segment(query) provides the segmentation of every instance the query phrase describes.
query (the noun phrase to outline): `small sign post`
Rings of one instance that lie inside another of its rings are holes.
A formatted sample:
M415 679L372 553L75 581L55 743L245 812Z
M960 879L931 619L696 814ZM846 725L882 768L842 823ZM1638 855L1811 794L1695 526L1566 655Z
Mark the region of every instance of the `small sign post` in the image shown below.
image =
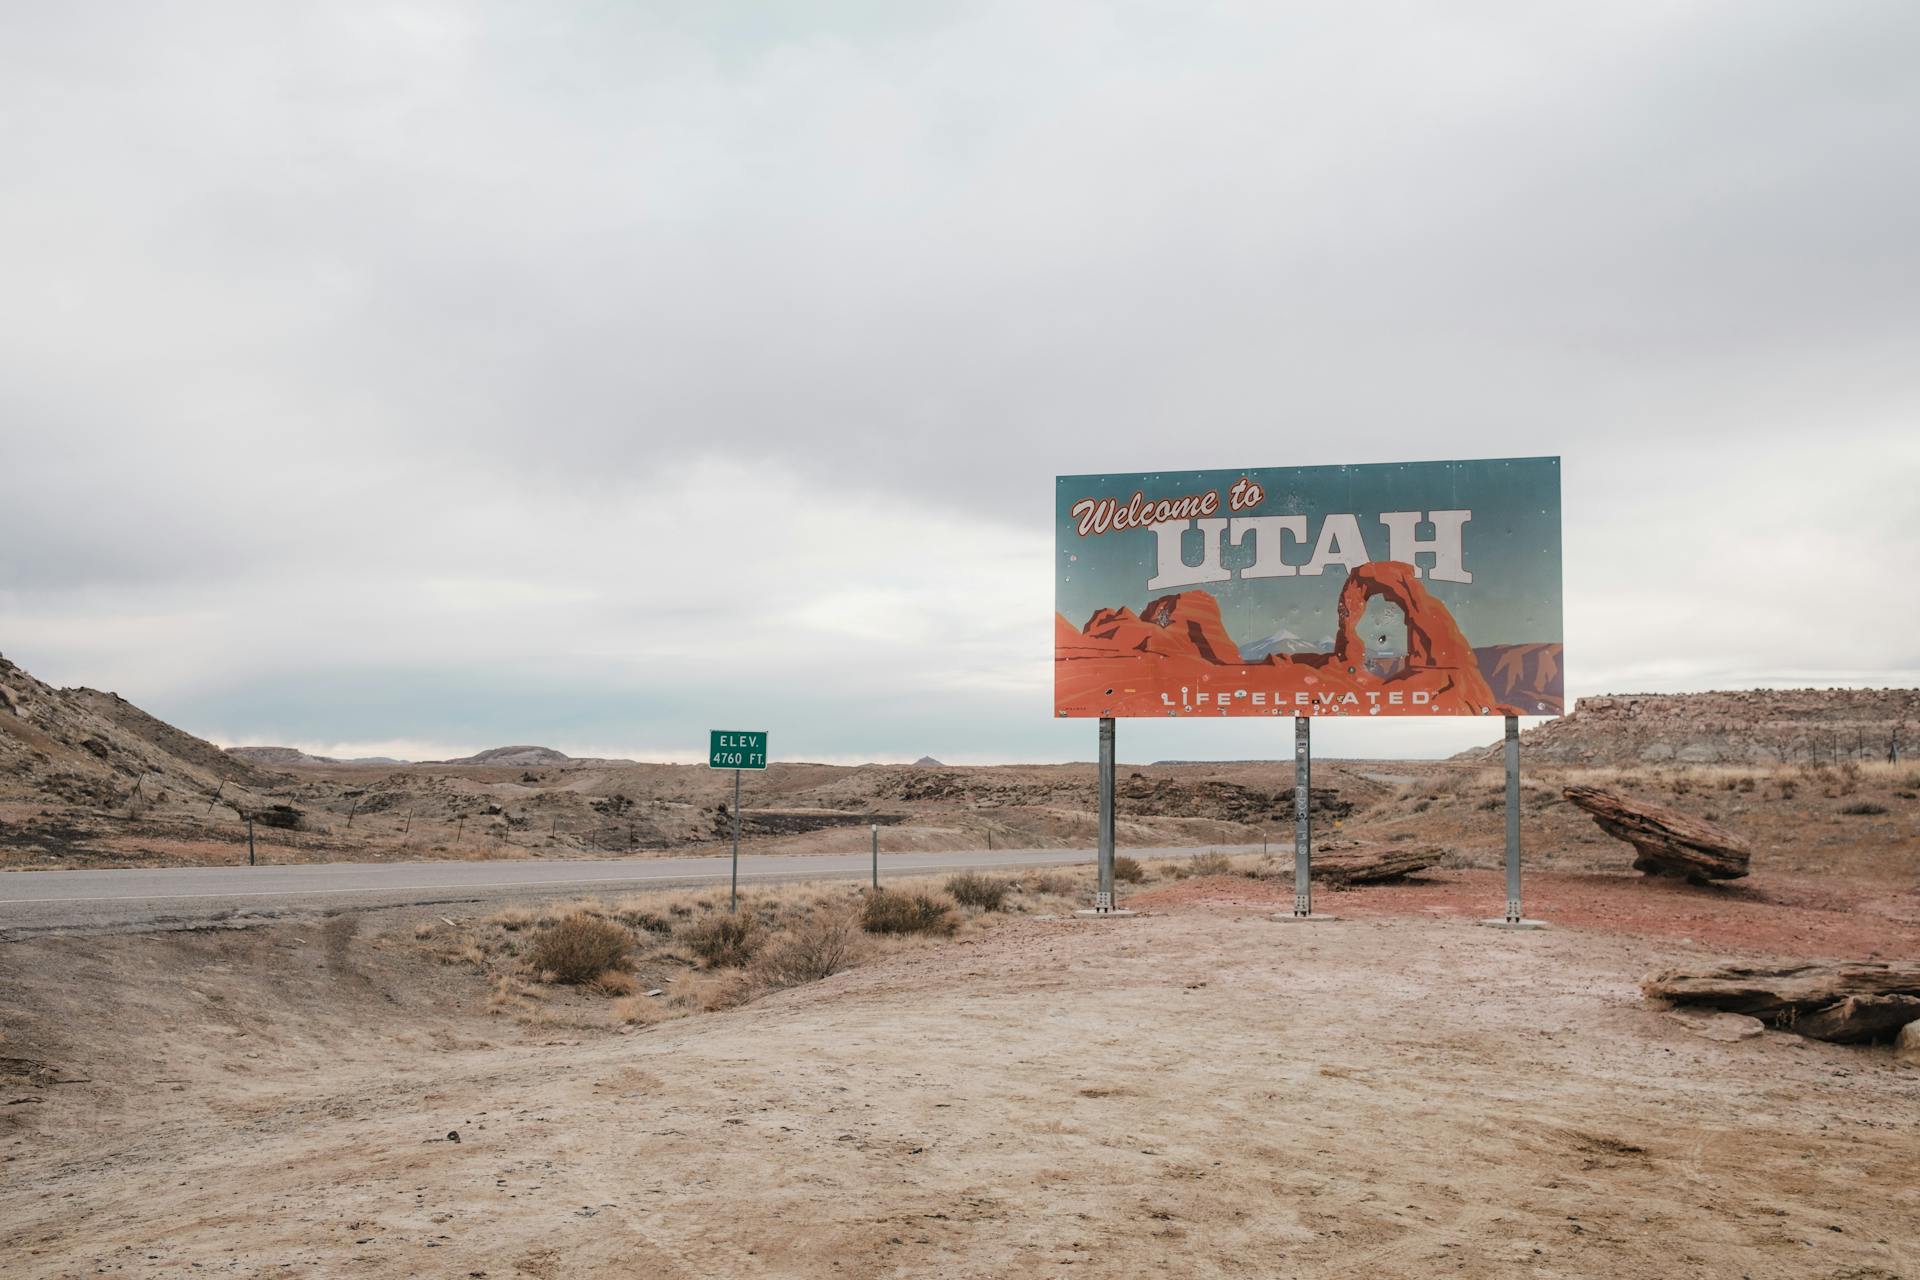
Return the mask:
M748 769L765 771L767 764L766 752L768 735L766 731L738 731L710 730L709 764L711 768L731 768L734 772L734 799L732 809L732 859L730 897L730 910L737 911L738 893L738 865L741 822L741 771Z

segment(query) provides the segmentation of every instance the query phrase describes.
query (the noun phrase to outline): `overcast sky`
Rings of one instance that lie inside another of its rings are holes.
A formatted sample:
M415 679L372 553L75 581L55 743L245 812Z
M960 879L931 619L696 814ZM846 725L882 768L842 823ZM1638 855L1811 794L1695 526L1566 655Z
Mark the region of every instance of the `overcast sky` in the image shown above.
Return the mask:
M1054 474L1560 453L1564 458L1568 692L1920 682L1920 6L1909 3L1343 3L297 4L6 4L0 24L0 651L50 682L102 686L215 741L433 757L524 741L578 753L700 758L707 727L769 728L775 759L1087 759L1094 725L1050 719ZM1285 722L1123 723L1122 758L1272 756ZM1493 739L1497 725L1321 725L1322 753L1430 753Z

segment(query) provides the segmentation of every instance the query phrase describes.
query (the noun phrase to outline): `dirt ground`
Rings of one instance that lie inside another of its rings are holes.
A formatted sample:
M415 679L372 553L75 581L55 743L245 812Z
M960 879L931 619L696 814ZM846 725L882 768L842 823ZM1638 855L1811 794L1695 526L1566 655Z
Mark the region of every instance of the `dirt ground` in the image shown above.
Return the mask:
M900 946L867 965L730 1010L620 1031L490 1014L485 985L414 944L431 913L371 913L251 930L19 942L0 951L0 1072L0 1255L7 1275L602 1276L1178 1276L1920 1277L1920 1074L1880 1047L1840 1048L1777 1032L1725 1043L1639 997L1647 970L1738 955L1913 955L1920 925L1912 889L1757 877L1745 894L1609 875L1547 873L1529 880L1529 906L1557 927L1518 935L1471 925L1503 898L1496 874L1460 869L1402 886L1324 896L1341 922L1300 927L1267 918L1287 887L1230 876L1143 885L1125 922L993 914L949 941Z

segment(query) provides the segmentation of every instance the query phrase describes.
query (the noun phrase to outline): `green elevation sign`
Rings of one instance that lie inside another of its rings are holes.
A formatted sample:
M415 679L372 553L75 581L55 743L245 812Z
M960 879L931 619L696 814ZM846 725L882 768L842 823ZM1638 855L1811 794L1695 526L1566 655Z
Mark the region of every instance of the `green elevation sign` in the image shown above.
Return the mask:
M764 731L733 731L711 730L710 735L709 767L718 768L764 770L767 766L766 751L768 734Z

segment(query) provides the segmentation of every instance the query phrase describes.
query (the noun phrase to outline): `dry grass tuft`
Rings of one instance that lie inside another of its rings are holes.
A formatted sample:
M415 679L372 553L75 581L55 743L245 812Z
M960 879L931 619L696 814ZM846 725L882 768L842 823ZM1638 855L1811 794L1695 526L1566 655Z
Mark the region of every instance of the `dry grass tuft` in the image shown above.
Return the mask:
M511 907L496 913L487 919L487 923L494 924L510 932L516 932L532 926L540 919L535 912L527 908L519 907Z
M605 972L622 966L632 945L632 936L624 927L580 912L562 919L536 936L527 952L527 960L536 972L553 974L553 981L569 984L585 984Z
M1022 892L1038 896L1068 897L1077 894L1078 886L1073 876L1057 873L1037 873L1026 876L1021 883Z
M1007 879L969 872L950 877L945 884L945 891L963 906L976 907L986 911L1001 910L1008 895L1014 888L1014 882Z
M672 1004L680 1008L711 1012L737 1007L751 998L755 992L747 976L738 969L722 972L689 972L679 976L671 984L668 998Z
M595 993L611 998L631 997L638 994L639 984L633 974L622 969L610 969L601 973L588 984Z
M1227 875L1233 874L1234 868L1232 859L1223 853L1210 852L1186 859L1183 865L1189 875L1197 877Z
M1146 869L1137 859L1124 855L1116 855L1114 862L1114 876L1117 881L1133 884L1142 883L1148 878Z
M866 932L891 935L924 934L947 936L955 932L959 924L953 913L953 904L924 893L907 894L882 889L868 893L862 908L861 925Z

